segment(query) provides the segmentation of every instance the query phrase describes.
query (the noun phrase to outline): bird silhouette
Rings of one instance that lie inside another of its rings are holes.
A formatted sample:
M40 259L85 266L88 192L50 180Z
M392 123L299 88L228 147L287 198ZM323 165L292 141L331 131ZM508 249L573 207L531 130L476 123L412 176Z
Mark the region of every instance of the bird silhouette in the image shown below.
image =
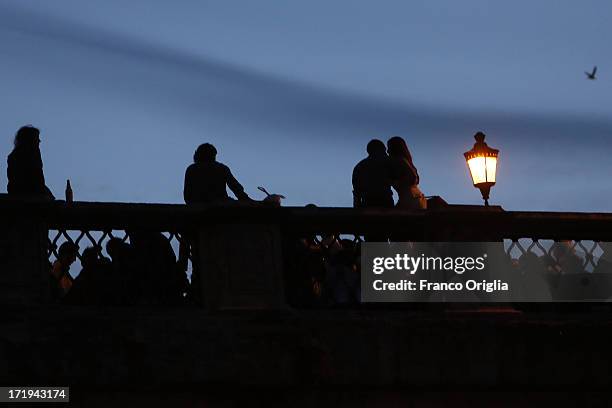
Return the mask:
M595 80L596 78L597 66L594 66L594 67L591 73L585 71L585 73L587 77L587 79L591 80Z

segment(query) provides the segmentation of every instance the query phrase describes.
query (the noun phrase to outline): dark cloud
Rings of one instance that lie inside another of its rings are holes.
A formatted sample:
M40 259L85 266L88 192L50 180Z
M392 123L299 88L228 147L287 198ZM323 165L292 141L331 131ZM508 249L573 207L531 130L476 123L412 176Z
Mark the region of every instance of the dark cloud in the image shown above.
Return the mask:
M184 104L186 109L214 111L256 124L289 130L299 127L305 128L326 126L332 129L376 129L382 132L401 132L407 130L447 135L451 132L462 134L480 129L503 130L517 140L532 140L539 137L546 139L554 135L554 142L564 143L576 138L584 139L607 140L612 133L612 120L607 118L564 115L506 112L438 109L413 103L411 104L328 88L255 71L251 69L187 53L152 43L66 20L45 16L19 8L0 5L0 21L4 27L38 37L44 41L60 41L68 45L85 47L92 52L105 54L145 64L157 73L159 81L154 84L144 84L143 95L153 93L158 97Z

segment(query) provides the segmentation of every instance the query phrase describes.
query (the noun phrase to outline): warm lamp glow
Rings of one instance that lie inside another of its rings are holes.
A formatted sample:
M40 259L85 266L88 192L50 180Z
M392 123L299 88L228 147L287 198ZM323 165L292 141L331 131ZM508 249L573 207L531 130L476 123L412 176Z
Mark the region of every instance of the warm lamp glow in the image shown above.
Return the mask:
M490 148L484 141L485 137L484 133L479 132L473 137L477 140L472 149L464 154L474 186L481 190L482 196L485 201L485 205L488 205L488 201L490 189L496 182L496 174L499 150Z
M496 177L497 157L475 157L467 161L467 162L474 185L482 183L489 182L495 183Z

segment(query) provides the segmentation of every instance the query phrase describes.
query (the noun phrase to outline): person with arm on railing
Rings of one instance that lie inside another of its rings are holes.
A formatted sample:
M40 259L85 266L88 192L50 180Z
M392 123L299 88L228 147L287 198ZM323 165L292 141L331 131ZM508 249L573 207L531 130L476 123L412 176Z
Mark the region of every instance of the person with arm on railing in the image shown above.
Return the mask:
M229 187L238 200L245 201L250 200L243 187L235 178L228 167L216 160L217 150L212 144L206 143L198 147L193 157L194 161L187 169L185 174L184 189L184 200L188 204L222 202L230 200L226 188Z
M245 192L243 186L236 180L228 166L216 161L217 151L211 143L206 143L199 146L196 150L193 157L193 163L186 169L184 183L184 199L187 204L199 204L226 203L231 201L227 193L228 186L239 201L252 201ZM188 231L183 231L181 245L180 243L178 265L181 270L187 271L189 254L195 250L194 244L195 236ZM192 301L199 302L200 292L199 270L194 266L192 273L190 296Z

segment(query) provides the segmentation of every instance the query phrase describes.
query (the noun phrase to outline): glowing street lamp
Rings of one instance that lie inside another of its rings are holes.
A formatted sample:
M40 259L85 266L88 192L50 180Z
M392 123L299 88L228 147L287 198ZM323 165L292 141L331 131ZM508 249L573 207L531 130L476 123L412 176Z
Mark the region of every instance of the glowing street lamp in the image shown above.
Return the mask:
M491 188L496 183L496 173L499 150L490 148L484 141L485 137L485 133L479 132L474 135L476 142L471 150L464 153L465 158L469 169L474 186L480 190L486 206L488 206L489 193Z

